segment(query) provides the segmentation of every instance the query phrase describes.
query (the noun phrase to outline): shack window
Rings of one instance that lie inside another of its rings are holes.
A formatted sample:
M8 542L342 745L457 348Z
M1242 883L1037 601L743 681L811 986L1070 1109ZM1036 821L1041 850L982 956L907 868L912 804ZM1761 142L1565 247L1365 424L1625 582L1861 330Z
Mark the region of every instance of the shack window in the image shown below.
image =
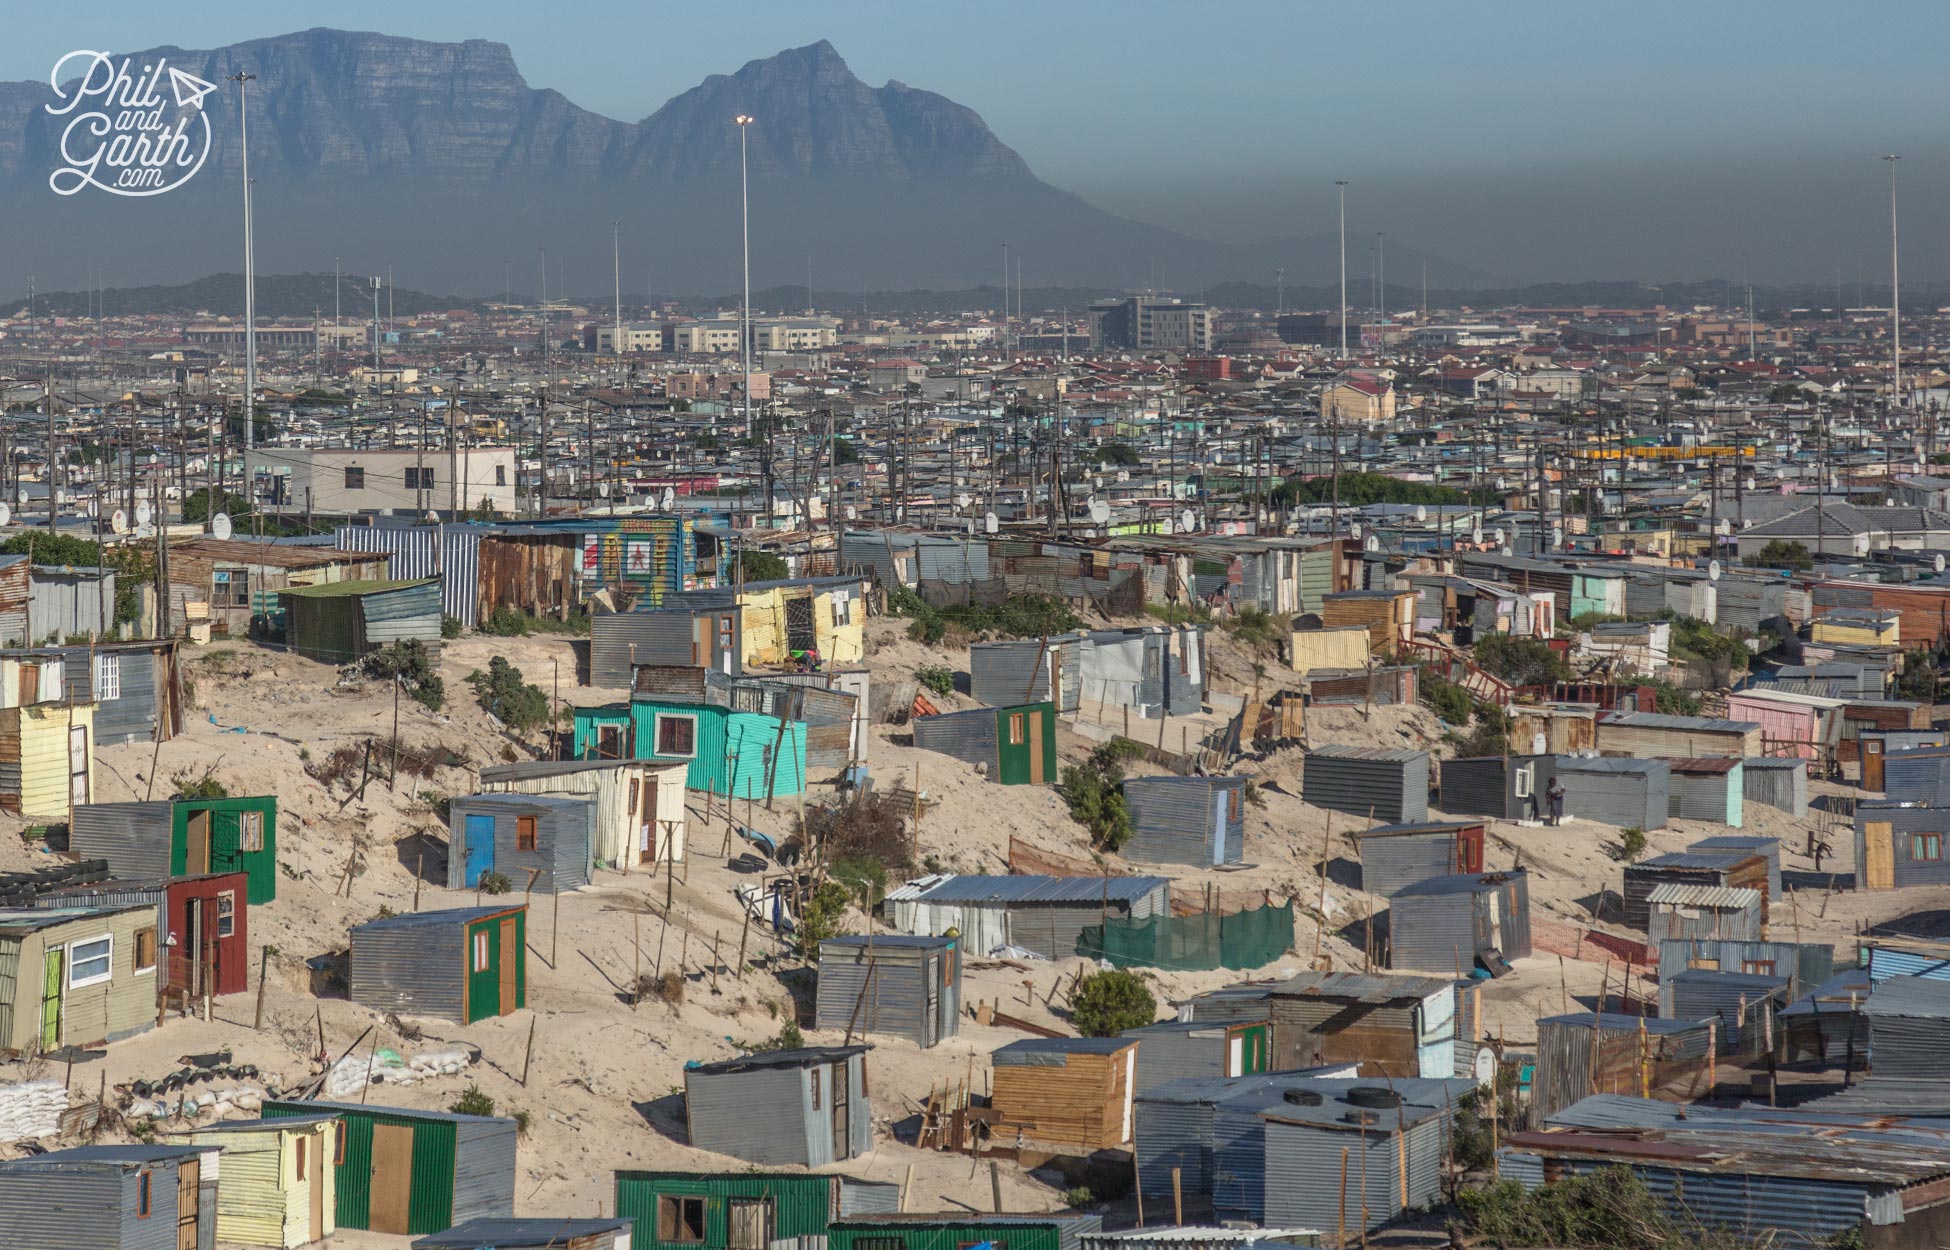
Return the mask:
M96 701L103 702L121 699L119 656L110 654L98 654L94 660L93 685Z
M404 484L406 489L412 490L423 489L431 489L435 486L434 469L430 467L415 467L409 466L404 471L405 479Z
M365 471L363 467L346 467L344 471L344 490L363 490L365 486Z
M836 595L831 598L832 622L835 627L845 626L851 623L852 617L852 602L850 596L844 595Z
M488 933L484 930L473 933L472 970L477 973L486 972L490 965L490 942Z
M705 1239L705 1201L703 1197L660 1195L658 1199L658 1240L667 1243L702 1243Z
M134 936L133 951L133 971L138 974L153 973L157 962L157 930L153 925L137 931Z
M1021 713L1014 713L1009 716L1008 727L1008 740L1010 745L1022 745L1025 740L1025 715Z
M656 755L690 758L696 755L696 731L697 719L695 715L658 714L655 719Z
M112 962L113 940L108 934L99 937L71 944L68 949L69 961L69 988L74 989L107 981L112 977Z
M770 1198L729 1198L727 1202L727 1250L766 1250L773 1239L775 1226L774 1205Z
M299 1181L307 1180L307 1139L300 1137L295 1142L294 1164L295 1168L295 1179Z
M810 1070L810 1083L811 1109L817 1111L821 1109L822 1068L815 1067Z
M517 817L517 829L516 850L521 851L533 851L537 849L538 833L538 817L531 815L522 815Z
M1912 859L1916 861L1940 861L1942 857L1942 833L1917 833L1912 835Z
M506 466L501 464L494 465L495 486L506 486Z
M223 891L217 897L217 936L221 938L233 936L235 929L235 891Z
M342 1119L334 1127L334 1165L342 1165L345 1160L347 1129L346 1123Z
M264 848L264 816L262 812L248 811L239 814L239 849L245 852L262 852Z
M1742 960L1742 972L1751 975L1775 976L1776 960Z
M220 608L247 608L249 604L248 573L241 569L218 569L213 572L212 597L212 606Z
M138 1218L143 1219L149 1218L152 1213L152 1173L144 1172L139 1176L137 1212Z
M1227 816L1229 820L1240 820L1243 812L1243 787L1239 787L1228 791Z
M618 725L602 725L597 728L597 750L600 758L621 758L623 749L623 727Z

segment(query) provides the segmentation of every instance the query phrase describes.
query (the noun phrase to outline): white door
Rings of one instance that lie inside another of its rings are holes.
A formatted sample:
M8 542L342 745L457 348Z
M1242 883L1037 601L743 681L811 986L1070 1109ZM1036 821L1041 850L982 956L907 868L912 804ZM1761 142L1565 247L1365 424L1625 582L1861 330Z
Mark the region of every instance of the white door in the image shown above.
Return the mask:
M72 804L87 804L89 798L88 728L84 725L71 725L69 731L69 751L70 795Z

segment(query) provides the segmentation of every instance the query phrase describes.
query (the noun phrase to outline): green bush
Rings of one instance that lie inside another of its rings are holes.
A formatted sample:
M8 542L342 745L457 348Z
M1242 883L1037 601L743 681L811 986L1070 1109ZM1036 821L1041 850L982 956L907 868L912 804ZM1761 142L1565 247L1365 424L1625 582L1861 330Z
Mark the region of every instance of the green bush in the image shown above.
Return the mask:
M1425 667L1420 674L1419 685L1422 698L1443 722L1451 725L1462 726L1467 724L1472 713L1473 699L1464 687Z
M1532 1191L1513 1179L1459 1193L1458 1200L1464 1218L1481 1240L1495 1245L1560 1247L1566 1250L1732 1250L1757 1244L1728 1231L1675 1221L1662 1201L1628 1168L1613 1165L1584 1175L1570 1175Z
M1358 507L1374 503L1449 505L1494 503L1500 499L1499 493L1486 487L1469 492L1423 482L1407 481L1379 473L1353 472L1339 474L1338 496L1332 478L1326 475L1310 478L1291 478L1273 490L1272 499L1276 506L1285 507L1301 504L1328 504L1337 498L1342 506Z
M819 954L819 945L824 939L845 935L844 919L847 908L853 898L847 884L829 878L817 887L806 904L794 936L797 952L804 959L817 961Z
M1645 853L1648 844L1646 835L1643 829L1638 827L1625 827L1620 830L1619 841L1613 857L1620 862L1629 863L1634 862Z
M1290 632L1283 618L1251 606L1242 608L1233 616L1224 621L1223 628L1241 641L1261 651L1270 652L1286 641Z
M441 622L441 635L443 639L451 640L459 638L464 630L460 619L450 616L443 615Z
M444 705L444 681L435 671L432 656L425 643L419 640L408 640L368 653L361 662L361 669L368 676L378 680L392 681L397 680L403 693L432 711L439 711Z
M1699 715L1702 705L1700 698L1681 689L1667 678L1636 678L1635 684L1649 686L1654 690L1654 710L1660 714L1694 716Z
M1072 817L1090 832L1094 845L1115 852L1128 842L1132 829L1122 786L1124 763L1142 753L1140 745L1119 735L1099 746L1083 764L1063 768L1058 787Z
M225 783L215 777L213 770L206 770L202 775L193 777L188 771L179 773L172 779L178 798L189 800L210 800L230 797L230 793Z
M1540 639L1514 637L1502 634L1491 634L1478 638L1472 648L1472 655L1478 667L1514 685L1536 685L1571 680L1571 668L1562 655Z
M1751 666L1751 652L1742 640L1732 635L1720 633L1714 626L1697 618L1675 617L1670 620L1671 633L1670 648L1675 655L1711 662L1726 661L1734 671L1743 671Z
M477 878L477 888L480 893L486 895L501 895L511 893L513 885L511 878L506 874L496 871L486 871Z
M500 656L494 656L486 673L476 671L467 677L481 707L516 732L527 732L543 725L550 719L548 698L538 687L524 682L522 672Z
M489 1117L494 1115L496 1104L492 1097L479 1089L477 1085L470 1083L466 1090L460 1094L448 1109L452 1114Z
M745 549L739 555L742 577L745 582L761 582L785 580L790 577L789 565L783 557L764 551Z
M1755 554L1747 557L1742 561L1747 567L1781 569L1799 572L1811 570L1814 565L1814 555L1803 543L1776 539L1768 542Z
M944 666L924 666L915 670L915 678L920 685L934 694L946 696L954 690L954 671Z
M1156 1020L1157 1002L1142 978L1131 972L1120 970L1106 970L1084 977L1070 997L1072 1019L1081 1037L1112 1037L1127 1030L1148 1025Z

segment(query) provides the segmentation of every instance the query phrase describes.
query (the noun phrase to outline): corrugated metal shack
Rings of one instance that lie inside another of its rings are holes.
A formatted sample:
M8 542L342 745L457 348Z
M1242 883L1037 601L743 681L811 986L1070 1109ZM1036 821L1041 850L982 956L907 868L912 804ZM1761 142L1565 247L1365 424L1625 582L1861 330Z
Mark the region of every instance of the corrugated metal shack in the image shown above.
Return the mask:
M1532 1086L1532 1115L1540 1121L1595 1093L1624 1093L1686 1103L1709 1093L1708 1077L1716 1027L1712 1022L1593 1012L1553 1016L1538 1020L1537 1058Z
M1215 866L1243 863L1245 777L1202 776L1182 777L1129 777L1122 785L1133 834L1122 849L1128 859L1141 862Z
M1721 1055L1759 1055L1769 1050L1777 1033L1772 1016L1786 1004L1789 981L1784 977L1698 969L1690 969L1660 978L1661 1016L1678 1020L1715 1020L1717 1041Z
M1447 971L1459 978L1480 967L1497 976L1508 971L1509 961L1531 956L1527 871L1521 870L1447 875L1412 883L1392 895L1388 923L1388 967L1429 972Z
M678 603L660 610L597 613L591 617L590 665L592 686L623 688L632 686L633 669L640 666L667 666L700 668L734 677L743 674L742 650L738 641L742 628L742 610L735 602L719 603Z
M0 978L0 1053L14 1056L51 1051L61 1045L98 1046L142 1033L159 1026L155 966L161 955L154 903L138 901L99 907L0 909L0 968L9 974Z
M1479 815L1512 820L1538 820L1545 814L1542 805L1554 768L1556 755L1492 756L1443 760L1440 764L1438 805L1443 812L1454 815Z
M1757 757L1743 760L1743 795L1746 801L1784 810L1797 819L1805 818L1808 809L1807 766L1803 760Z
M17 647L30 645L36 639L33 630L39 628L30 622L31 583L28 557L24 555L0 556L0 646Z
M1362 1080L1306 1079L1285 1082L1220 1103L1214 1118L1214 1208L1221 1218L1250 1220L1267 1225L1374 1231L1440 1198L1453 1107L1472 1085L1451 1079L1422 1080L1398 1077L1385 1084ZM1344 1189L1329 1182L1347 1157L1349 1183Z
M81 1146L0 1162L0 1250L213 1250L216 1235L219 1150L193 1144Z
M179 631L186 626L185 601L206 604L213 632L219 636L247 637L253 617L268 617L278 609L279 593L288 589L356 581L383 582L389 561L386 554L203 537L170 542L168 567L170 602L169 620Z
M132 962L143 967L142 958L159 955L164 986L200 1000L206 992L217 997L246 991L250 972L248 879L240 872L223 873L142 881L101 881L42 894L32 900L34 909L119 906L146 903L155 906L158 925L154 938L161 951L132 954Z
M832 1221L825 1242L826 1250L967 1250L985 1245L993 1250L1080 1250L1082 1238L1102 1229L1103 1216L1095 1213L994 1214L948 1212L944 1213L891 1213L860 1216Z
M278 830L276 797L267 795L214 799L182 799L77 805L70 820L69 849L86 857L105 859L116 876L126 879L192 876L238 872L247 877L249 903L263 905L276 899Z
M91 800L95 792L94 707L93 703L52 703L0 708L0 807L30 820L68 820L74 806Z
M983 708L916 718L910 722L916 748L942 753L984 769L988 778L1001 784L1053 784L1057 778L1055 708L1048 702L990 709Z
M1213 1186L1214 1121L1217 1104L1303 1073L1263 1073L1237 1078L1185 1077L1140 1089L1135 1098L1135 1150L1140 1187L1145 1197L1174 1193L1174 1169L1179 1173L1176 1183L1181 1194L1196 1195L1209 1194ZM1319 1072L1351 1075L1352 1069L1328 1069Z
M413 1240L409 1250L632 1250L632 1220L620 1218L525 1217L521 1218L475 1218L442 1232Z
M1565 789L1565 815L1615 826L1652 830L1666 827L1670 803L1670 769L1665 759L1555 757L1550 773Z
M1761 687L1751 687L1732 693L1728 699L1728 716L1759 722L1763 736L1758 750L1743 753L1816 759L1829 758L1841 742L1845 701Z
M1884 796L1889 802L1950 803L1950 747L1923 747L1904 750L1894 750L1884 753Z
M525 1005L526 904L439 910L382 917L350 928L349 998L354 1002L378 1010L468 1022L511 1013Z
M1180 625L1089 631L1079 655L1079 677L1082 697L1112 707L1128 707L1144 718L1198 713L1203 703L1206 674L1204 626Z
M979 957L1005 945L1020 946L1052 960L1075 956L1078 938L1085 927L1102 924L1106 917L1139 920L1170 914L1169 879L1158 877L1088 877L953 875L911 883L888 893L886 907L891 926L904 933L939 936L954 928L962 936L964 951Z
M325 664L348 665L370 651L409 640L437 644L441 641L441 611L436 581L404 582L355 580L317 586L288 588L278 592L278 601L285 618L285 639L293 652Z
M1024 1139L1043 1146L1086 1154L1129 1142L1133 1129L1133 1096L1136 1086L1138 1040L1125 1036L1105 1038L1029 1038L1007 1044L990 1054L993 1078L991 1106L996 1116L991 1130L1002 1140Z
M1076 712L1084 695L1081 653L1089 645L1083 633L1074 633L1042 639L997 640L970 644L971 693L976 700L992 707L1013 707L1033 703L1052 703L1058 712Z
M1800 997L1831 978L1835 971L1834 947L1825 944L1723 939L1669 939L1657 943L1658 967L1666 975L1690 968L1721 969L1764 975L1779 975L1789 979L1789 997Z
M1855 740L1844 739L1841 755L1845 761L1852 753L1859 762L1858 778L1862 789L1877 792L1883 791L1886 783L1886 761L1890 752L1944 746L1950 739L1943 730L1926 729L1922 730L1862 730Z
M1266 994L1273 1035L1273 1067L1282 1070L1336 1063L1359 1063L1362 1076L1409 1076L1448 1077L1454 1072L1455 992L1452 978L1415 975L1308 971L1274 986Z
M486 531L483 526L463 524L405 524L374 516L372 524L342 525L335 530L333 541L338 549L385 555L386 560L375 575L397 580L420 580L434 577L441 580L443 612L469 629L478 625L481 582L478 570L479 545Z
M1860 1008L1867 1021L1870 1065L1877 1078L1941 1080L1944 1072L1944 1037L1950 1030L1950 982L1934 978L1899 976L1881 981Z
M481 535L478 547L478 612L483 618L497 612L511 612L564 621L586 598L583 559L583 535L547 527L501 525Z
M1136 1073L1139 1094L1180 1078L1233 1078L1266 1072L1270 1059L1270 1026L1264 1020L1255 1022L1162 1022L1122 1032L1121 1036L1139 1044Z
M1767 861L1761 856L1736 852L1692 852L1688 851L1657 856L1625 867L1623 871L1623 917L1626 924L1639 929L1647 929L1650 915L1649 896L1659 886L1667 883L1751 889L1765 894L1767 887Z
M1870 996L1870 977L1865 969L1848 969L1817 985L1782 1009L1776 1018L1782 1034L1782 1055L1787 1063L1811 1062L1824 1068L1839 1067L1847 1071L1859 1071L1867 1066L1869 1051L1867 1019L1860 1008Z
M1431 759L1427 751L1358 747L1339 744L1325 744L1307 750L1303 778L1303 801L1312 806L1358 815L1386 824L1420 822L1427 819Z
M1270 1007L1267 1000L1271 992L1282 983L1277 979L1237 984L1193 995L1179 1003L1179 1019L1186 1022L1249 1021L1270 1019Z
M1314 668L1304 684L1308 704L1316 706L1402 706L1414 704L1418 698L1420 669L1410 665L1383 665L1370 668L1365 667L1344 669Z
M26 698L18 701L94 703L92 731L95 746L138 741L171 741L184 727L185 701L180 680L177 640L164 639L39 649L0 655L0 669L55 666L59 676L58 689L46 691L43 699ZM21 686L17 673L6 673L16 690Z
M926 1049L958 1033L961 998L961 964L958 938L884 934L830 938L820 942L815 1027L858 1034L883 1034L905 1038Z
M1945 844L1950 837L1950 806L1892 800L1857 803L1854 815L1854 849L1857 889L1885 889L1950 882L1950 859L1946 859Z
M217 1233L227 1243L295 1248L323 1240L336 1230L336 1140L340 1131L337 1117L327 1112L309 1118L261 1119L219 1121L172 1133L197 1145L222 1150L222 1174L216 1218Z
M585 797L513 794L478 794L450 799L447 885L451 889L475 889L484 873L499 873L521 888L549 893L578 889L590 881L594 863L595 801Z
M1370 654L1378 656L1393 656L1401 653L1413 637L1417 595L1413 590L1350 590L1323 595L1320 612L1323 625L1329 628L1350 625L1362 625L1368 627Z
M622 759L604 760L526 761L482 767L479 778L482 793L577 795L594 801L592 851L595 865L626 870L634 866L678 862L684 859L686 826L685 794L688 766Z
M690 1145L765 1165L796 1164L815 1167L855 1157L872 1150L872 1112L867 1093L866 1045L767 1051L684 1069L684 1094Z
M97 567L38 565L31 567L25 636L58 644L74 638L94 640L105 638L115 630L116 602L116 571Z
M1600 751L1637 758L1694 758L1759 756L1766 753L1762 750L1762 726L1758 721L1687 716L1647 712L1608 712L1597 723L1597 746Z
M1421 880L1457 873L1481 873L1487 826L1481 822L1419 822L1384 825L1351 833L1360 861L1362 890L1387 898ZM1446 782L1448 765L1443 766Z
M615 1171L615 1206L616 1215L634 1221L631 1250L670 1250L682 1246L697 1250L742 1250L761 1241L768 1245L824 1238L832 1220L855 1215L897 1210L901 1186L831 1174L768 1172L753 1168L735 1172Z
M1689 758L1669 760L1668 817L1716 822L1738 829L1743 824L1744 794L1743 760L1736 758Z
M1756 941L1764 939L1766 926L1762 913L1763 895L1759 890L1667 882L1656 886L1647 897L1649 943L1657 948L1667 941L1710 941L1717 940Z
M1305 1228L1246 1228L1197 1226L1167 1227L1128 1229L1087 1236L1082 1239L1082 1250L1244 1250L1248 1247L1262 1247L1266 1250L1283 1250L1287 1247L1303 1248L1325 1246L1332 1235L1324 1230Z
M1819 1101L1803 1108L1687 1106L1601 1094L1568 1108L1542 1131L1513 1134L1506 1140L1504 1176L1520 1175L1528 1188L1623 1165L1633 1172L1681 1225L1726 1229L1746 1241L1792 1242L1816 1246L1850 1233L1869 1246L1922 1247L1936 1244L1950 1198L1950 1152L1932 1123L1826 1112Z
M307 1118L323 1113L336 1114L342 1123L336 1152L336 1219L340 1228L399 1234L435 1233L472 1218L507 1217L513 1214L518 1126L514 1119L341 1102L266 1100L263 1109L264 1119Z
M1783 899L1780 870L1781 847L1779 838L1745 835L1715 835L1692 843L1686 849L1691 852L1714 853L1738 853L1760 855L1768 862L1767 897L1771 902Z

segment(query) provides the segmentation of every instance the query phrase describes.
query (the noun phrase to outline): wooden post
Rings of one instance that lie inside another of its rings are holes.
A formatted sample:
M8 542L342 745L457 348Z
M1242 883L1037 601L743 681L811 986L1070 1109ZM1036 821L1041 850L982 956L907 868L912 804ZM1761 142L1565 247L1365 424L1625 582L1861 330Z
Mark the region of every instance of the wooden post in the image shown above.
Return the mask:
M400 680L396 672L393 681L393 714L391 756L391 764L389 772L388 785L389 792L396 791L397 769L399 758L399 698Z
M906 1167L900 1186L897 1199L897 1213L905 1213L913 1179L914 1165L910 1163Z
M998 1163L991 1158L990 1174L993 1212L1000 1215L1003 1209Z
M376 1054L380 1038L379 1032L374 1028L372 1046L369 1055L369 1061L364 1083L361 1092L361 1103L366 1104L372 1082L372 1077L376 1061Z
M1137 1227L1143 1228L1145 1220L1137 1137L1134 1115L1131 1142L1133 1177L1136 1202L1136 1217ZM1131 1098L1131 1093L1127 1090L1124 1097Z
M711 991L715 994L719 992L718 986L719 968L719 951L721 935L721 931L714 930L711 959Z
M1348 1147L1343 1147L1341 1158L1338 1211L1337 1246L1344 1248L1346 1244L1345 1225L1349 1151Z
M420 896L424 865L424 853L422 849L416 856L416 861L414 891L414 896L412 908L416 914L419 908Z
M747 943L752 914L750 905L746 904L743 908L743 923L741 930L736 978L741 981L746 967L746 957Z
M537 1021L535 1017L531 1015L531 1024L525 1048L522 1075L519 1082L523 1089L527 1086Z
M319 1055L322 1060L329 1060L329 1053L326 1049L324 1028L322 1022L322 1008L315 1006L315 1018L319 1042Z
M559 918L561 891L558 884L552 881L552 885L558 886L553 892L550 965L552 971L557 965L557 956L559 948L559 942L560 922Z
M261 949L259 982L254 1015L253 1030L260 1030L262 1024L266 977L270 952L268 945Z
M1174 1226L1182 1227L1184 1222L1182 1204L1181 1168L1175 1166L1171 1171L1173 1199Z
M641 952L640 931L641 911L633 908L633 976L631 984L631 1006L634 1011L640 1001L641 973Z

